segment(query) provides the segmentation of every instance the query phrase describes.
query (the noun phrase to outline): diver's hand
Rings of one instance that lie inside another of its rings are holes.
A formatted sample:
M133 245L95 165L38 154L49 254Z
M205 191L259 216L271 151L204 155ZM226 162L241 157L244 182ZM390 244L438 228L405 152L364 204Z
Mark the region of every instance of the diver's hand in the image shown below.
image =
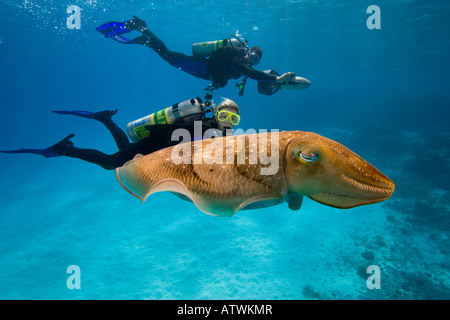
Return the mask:
M295 73L291 72L287 72L282 75L277 77L276 82L282 84L291 80L295 78Z

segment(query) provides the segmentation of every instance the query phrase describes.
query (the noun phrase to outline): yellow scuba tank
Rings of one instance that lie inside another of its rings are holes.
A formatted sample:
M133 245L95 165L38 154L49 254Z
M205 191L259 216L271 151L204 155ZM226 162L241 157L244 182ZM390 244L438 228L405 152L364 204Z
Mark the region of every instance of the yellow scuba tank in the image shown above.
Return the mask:
M127 132L132 141L136 142L151 135L144 127L148 125L167 124L172 124L176 121L190 122L198 120L201 120L205 106L200 98L196 98L177 103L169 107L134 121L127 124Z
M221 40L205 42L195 43L192 46L192 52L194 56L203 57L208 57L212 52L216 50L227 46L232 47L246 48L246 42L241 40L235 36L230 36L229 38Z

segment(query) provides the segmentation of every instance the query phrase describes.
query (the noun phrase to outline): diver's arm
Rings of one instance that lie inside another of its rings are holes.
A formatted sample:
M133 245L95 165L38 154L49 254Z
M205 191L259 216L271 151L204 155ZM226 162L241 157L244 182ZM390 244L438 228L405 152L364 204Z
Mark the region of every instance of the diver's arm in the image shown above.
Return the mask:
M267 74L261 71L254 69L247 64L242 62L237 62L239 63L233 63L233 67L239 72L255 80L260 81L272 82L276 82L277 78L276 76L270 75Z
M236 67L237 70L247 76L255 80L263 82L274 82L282 84L291 80L295 78L295 73L291 72L287 72L280 76L270 75L264 72L256 70L249 66L245 64L240 64L242 65L237 64Z
M280 76L277 76L276 78L276 82L282 84L290 81L295 79L295 73L291 72L287 72Z

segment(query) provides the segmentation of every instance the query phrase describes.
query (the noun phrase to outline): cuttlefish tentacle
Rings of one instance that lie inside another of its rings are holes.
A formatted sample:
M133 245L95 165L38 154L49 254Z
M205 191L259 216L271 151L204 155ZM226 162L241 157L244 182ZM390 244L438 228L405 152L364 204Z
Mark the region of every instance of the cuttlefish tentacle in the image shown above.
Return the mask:
M278 133L277 140L272 141L270 134L264 137L258 134L219 138L184 144L183 152L190 151L190 161L176 164L173 160L173 150L180 145L161 150L146 156L139 155L116 170L117 177L123 187L144 202L153 192L170 191L189 199L202 211L216 216L231 216L240 210L260 208L278 204L287 201L291 210L299 210L304 195L320 203L339 208L348 208L382 201L388 199L396 189L393 182L365 160L339 143L314 133L296 131ZM278 168L270 174L263 174L262 169L268 166L258 156L255 161L250 160L255 152L259 152L260 143L267 143L267 155L274 156L270 159L278 164ZM199 162L195 161L196 150L195 143L200 143L201 151L209 148L213 143L224 148L223 155L215 154L216 150ZM216 155L215 161L210 161Z

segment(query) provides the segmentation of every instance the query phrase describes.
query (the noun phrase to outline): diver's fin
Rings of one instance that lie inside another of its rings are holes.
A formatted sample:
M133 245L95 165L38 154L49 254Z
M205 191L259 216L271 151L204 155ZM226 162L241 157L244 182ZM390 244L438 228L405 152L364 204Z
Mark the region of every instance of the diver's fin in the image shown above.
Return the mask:
M117 109L113 110L108 110L97 112L83 111L79 110L65 111L51 111L54 113L65 115L73 115L86 118L91 119L97 120L102 122L110 120L113 115L117 113Z
M131 40L121 36L120 35L130 32L134 30L142 31L147 25L145 21L135 16L132 17L134 18L123 22L118 22L114 21L108 22L96 27L96 30L103 34L105 38L112 38L117 41L124 43L129 43Z
M107 38L126 33L133 31L128 29L127 29L124 23L122 22L116 22L112 21L103 24L97 27L96 26L96 30L103 34L105 38Z
M62 111L56 110L51 112L65 115L74 115L78 116L92 119L93 117L94 112L77 110L69 111Z
M48 148L44 149L24 149L4 151L0 151L0 152L5 153L29 153L39 155L41 155L47 158L56 157L64 155L68 147L73 146L73 143L69 140L75 136L73 133L72 133L57 143Z

